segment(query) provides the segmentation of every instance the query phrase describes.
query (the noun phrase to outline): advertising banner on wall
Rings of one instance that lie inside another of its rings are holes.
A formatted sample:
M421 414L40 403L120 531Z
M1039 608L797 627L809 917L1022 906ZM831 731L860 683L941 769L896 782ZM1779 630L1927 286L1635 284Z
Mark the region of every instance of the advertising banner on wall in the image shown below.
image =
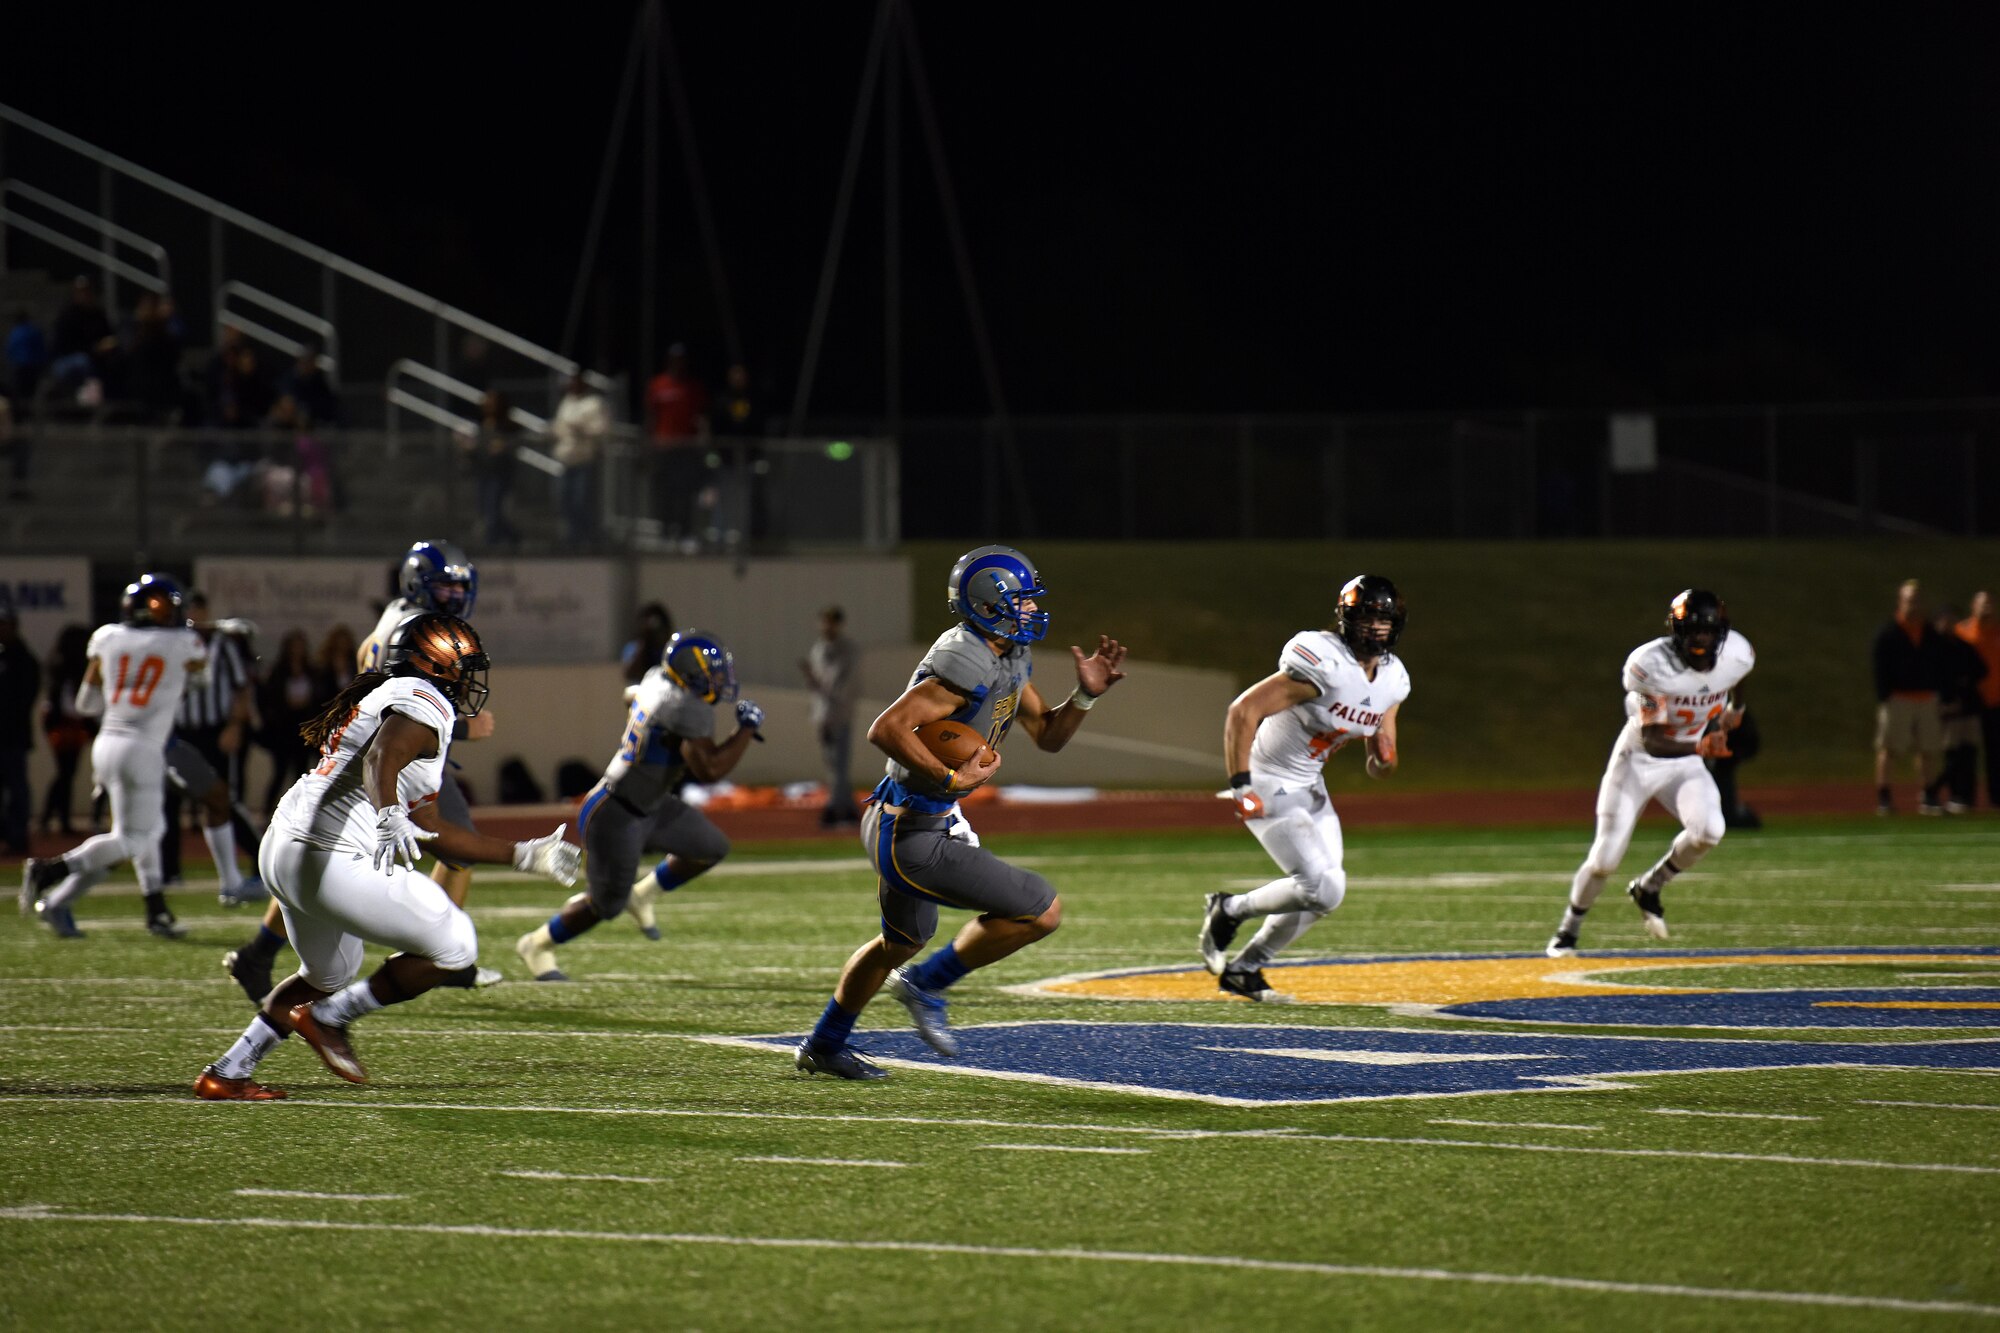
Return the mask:
M611 563L591 560L494 560L479 563L479 591L472 619L495 662L521 665L606 661L615 652ZM299 627L316 647L334 624L345 624L359 640L371 631L390 593L395 560L252 558L223 557L197 561L196 578L218 616L245 618L257 624L259 655L270 656L285 633Z
M77 623L95 629L97 622L92 609L90 564L83 558L8 558L0 559L0 604L11 606L17 615L19 632L35 656L45 661L64 627Z

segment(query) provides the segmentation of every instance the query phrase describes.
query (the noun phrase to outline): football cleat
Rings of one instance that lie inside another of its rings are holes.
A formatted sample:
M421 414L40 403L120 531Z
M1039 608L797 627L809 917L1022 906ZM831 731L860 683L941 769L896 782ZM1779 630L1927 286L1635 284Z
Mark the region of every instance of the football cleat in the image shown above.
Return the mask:
M222 959L222 967L245 993L254 1007L261 1007L263 998L272 990L272 971L271 960L247 948L227 952Z
M259 876L252 875L241 879L234 890L222 890L218 892L218 903L225 908L239 906L262 901L271 895Z
M878 1081L889 1077L889 1072L873 1062L849 1044L827 1051L815 1048L809 1037L800 1043L795 1054L795 1068L806 1073L823 1073L851 1081Z
M367 1083L368 1076L349 1043L346 1026L322 1025L315 1019L311 1004L301 1004L290 1009L287 1016L294 1029L320 1056L329 1069L341 1078L354 1083Z
M656 942L663 938L656 922L656 912L654 901L661 893L654 872L648 870L634 883L626 910L634 919L641 933L648 939Z
M84 937L84 933L77 926L72 912L66 907L53 907L44 902L37 902L35 906L36 915L41 924L48 928L56 938L71 939Z
M525 934L517 941L516 950L535 981L550 982L569 981L567 975L557 966L555 951L538 945L536 937L540 933L538 929Z
M1220 975L1224 972L1227 961L1227 950L1235 935L1239 922L1227 914L1223 906L1229 895L1220 891L1206 895L1204 917L1198 936L1198 944L1206 969L1213 974Z
M66 877L67 871L63 858L31 858L24 861L22 868L22 880L18 901L20 915L27 916L33 913L42 894Z
M149 933L162 938L177 939L187 936L188 928L177 921L169 910L148 915L146 926Z
M1646 889L1642 880L1635 880L1627 888L1628 895L1641 912L1646 931L1654 938L1664 940L1670 937L1664 917L1664 910L1659 891Z
M1253 1001L1265 1003L1293 1003L1295 998L1290 995L1273 989L1266 980L1261 969L1247 970L1225 970L1219 977L1219 990Z
M227 1078L217 1073L212 1064L203 1070L193 1085L193 1090L199 1099L217 1101L267 1101L284 1099L288 1095L285 1090L261 1085L249 1078Z
M506 980L505 974L497 969L480 966L475 969L474 987L482 989L500 984Z
M1552 937L1545 948L1545 955L1551 958L1558 958L1575 956L1578 949L1578 937L1575 932L1558 930Z
M947 1021L947 1002L941 994L919 986L909 977L909 968L896 968L889 977L887 988L891 996L906 1008L921 1039L935 1052L948 1058L956 1058L960 1052L960 1042L950 1030Z
M1945 807L1929 797L1925 797L1920 800L1916 810L1920 816L1942 816L1945 812Z

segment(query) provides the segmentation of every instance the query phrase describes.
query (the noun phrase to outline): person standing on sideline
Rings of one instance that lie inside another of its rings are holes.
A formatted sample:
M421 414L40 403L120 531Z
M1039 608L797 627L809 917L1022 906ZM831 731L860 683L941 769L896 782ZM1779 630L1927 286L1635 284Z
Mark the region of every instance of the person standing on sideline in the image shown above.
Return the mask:
M1942 731L1938 699L1940 643L1923 612L1920 581L1911 578L1899 586L1894 617L1877 632L1873 647L1873 666L1877 708L1875 743L1875 775L1879 815L1893 814L1890 781L1892 758L1915 756L1920 789L1918 812L1923 815L1942 815L1937 791L1942 782Z
M827 800L819 818L822 827L859 823L859 813L854 800L850 764L853 715L859 691L860 652L844 632L844 610L837 605L824 608L820 614L820 634L799 664L812 693L811 716L826 772Z
M554 460L564 468L560 481L561 510L566 544L586 547L597 540L599 500L598 476L604 440L610 429L610 414L604 398L589 384L580 370L571 374L551 424Z
M1980 689L1989 670L1977 647L1956 634L1957 617L1952 607L1940 607L1933 622L1938 648L1938 694L1943 750L1940 790L1946 815L1961 815L1971 812L1976 798L1981 699Z
M233 889L240 879L235 863L236 846L255 849L258 832L233 812L242 799L243 766L252 725L255 682L242 621L217 622L204 593L196 589L187 596L187 623L205 643L209 664L202 676L190 681L180 701L167 754L168 782L165 793L166 833L161 849L162 874L169 885L180 881L182 808L190 798L201 806L204 837L212 851L224 889ZM226 795L220 799L207 795L220 779Z
M44 833L58 829L66 836L73 833L72 816L74 784L83 751L89 747L97 731L97 720L77 710L76 697L87 673L89 626L74 624L62 629L46 670L47 685L42 724L56 767L44 800L41 822Z
M1980 742L1983 752L1988 806L2000 807L2000 622L1991 593L1982 589L1973 596L1968 617L1956 626L1956 634L1979 652L1987 669L1978 689ZM1967 802L1973 801L1968 789Z
M11 601L0 600L0 838L13 855L28 856L32 803L26 763L33 743L33 717L41 682L40 666L19 635L17 615Z

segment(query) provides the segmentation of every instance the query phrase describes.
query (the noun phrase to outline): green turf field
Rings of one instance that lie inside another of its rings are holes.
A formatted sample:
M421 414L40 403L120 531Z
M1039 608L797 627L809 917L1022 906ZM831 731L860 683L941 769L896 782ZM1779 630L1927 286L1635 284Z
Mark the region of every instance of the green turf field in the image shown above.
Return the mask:
M1252 1107L909 1068L872 1087L796 1076L784 1054L689 1039L800 1032L817 1016L841 960L873 930L871 879L843 843L745 850L708 880L664 901L659 945L614 922L562 955L578 983L435 993L356 1026L374 1086L339 1083L296 1041L275 1051L259 1076L293 1093L282 1105L202 1104L187 1089L250 1013L216 962L253 924L190 887L175 900L194 933L178 943L146 936L128 883L83 903L84 940L59 942L10 914L0 923L0 1319L5 1328L419 1327L726 1329L1933 1328L1992 1326L2000 1312L2000 1077L1989 1070L1795 1068L1637 1077L1613 1088ZM960 1027L1039 1020L1237 1025L1220 1045L1253 1049L1298 1026L1546 1036L1545 1027L1417 1017L1380 1008L1057 999L1006 990L1063 974L1189 964L1201 893L1268 874L1253 840L1233 832L998 840L1064 890L1064 930L953 992ZM1898 946L1968 950L2000 941L2000 822L1903 819L1736 834L1667 898L1677 949ZM1350 832L1348 901L1302 942L1303 956L1534 951L1546 940L1587 828ZM2000 955L1950 962L1875 958L1849 965L1675 963L1647 980L1687 988L1958 988L2000 985ZM473 890L485 961L521 975L510 944L561 897L552 887L489 874ZM1880 1043L2000 1037L1996 1026L1799 1032L1565 1028L1560 1033ZM1639 921L1613 889L1590 921L1585 948L1645 949ZM900 1008L883 1001L863 1021L878 1049L903 1039ZM1333 1077L1402 1078L1400 1067L1276 1061ZM1627 868L1664 846L1666 829L1647 824ZM1039 1029L1065 1059L1077 1029Z

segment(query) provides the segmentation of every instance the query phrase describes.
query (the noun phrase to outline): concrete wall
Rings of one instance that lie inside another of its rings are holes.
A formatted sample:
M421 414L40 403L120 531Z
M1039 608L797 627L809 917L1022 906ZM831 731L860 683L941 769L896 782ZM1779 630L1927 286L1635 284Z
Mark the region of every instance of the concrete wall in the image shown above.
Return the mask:
M642 561L635 572L633 606L657 600L669 607L677 627L700 627L722 636L735 654L740 679L760 685L798 684L801 680L796 664L817 633L817 613L830 603L844 607L848 635L864 647L903 643L912 638L910 564L905 558L886 556L828 556L736 562L725 559L698 558Z

